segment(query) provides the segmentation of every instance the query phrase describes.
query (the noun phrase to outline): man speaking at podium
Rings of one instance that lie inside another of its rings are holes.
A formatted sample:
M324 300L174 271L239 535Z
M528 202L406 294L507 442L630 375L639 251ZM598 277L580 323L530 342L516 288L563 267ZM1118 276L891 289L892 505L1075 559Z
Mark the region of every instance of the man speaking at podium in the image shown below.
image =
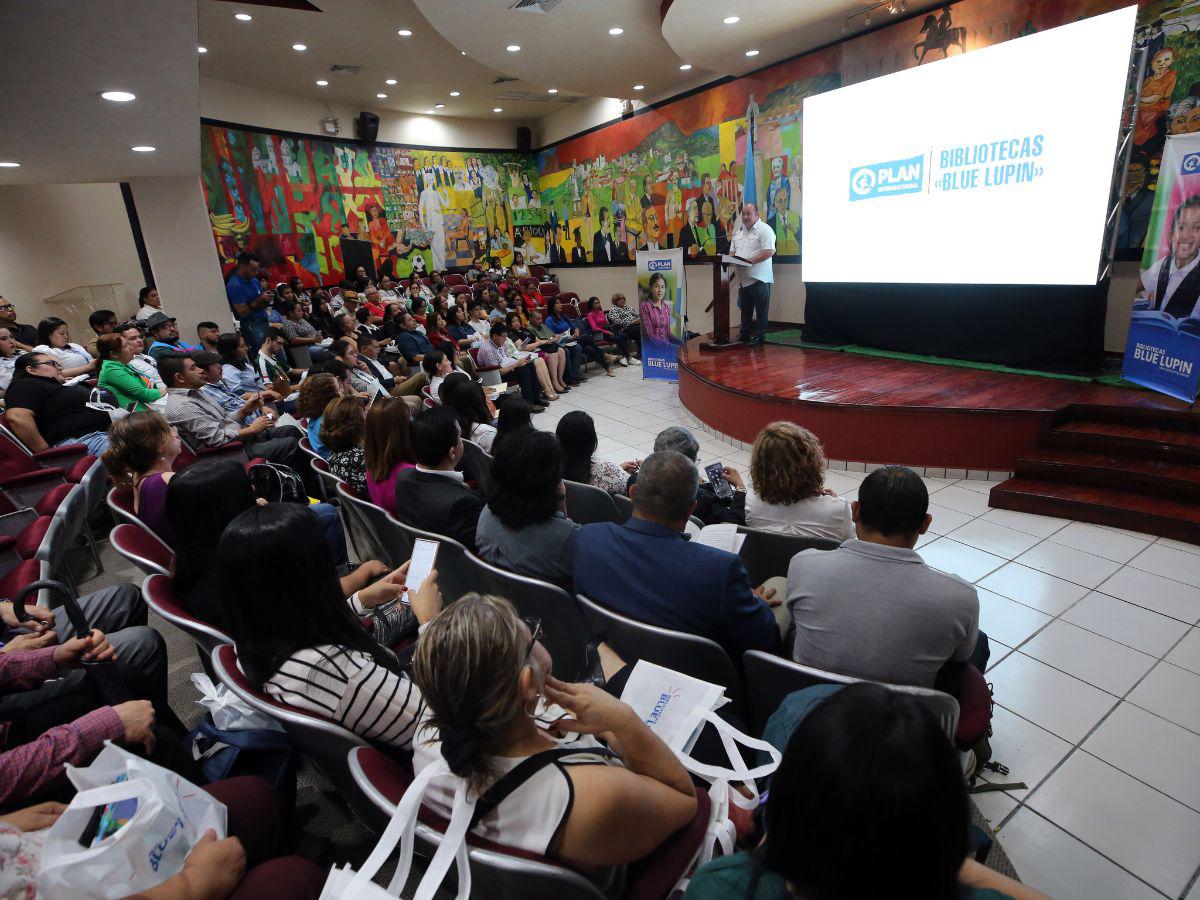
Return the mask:
M756 204L747 202L743 205L741 213L742 229L736 233L731 242L730 254L746 260L750 265L741 272L741 285L738 292L738 305L741 312L740 330L738 340L752 346L763 345L769 315L770 293L773 280L772 258L775 253L776 239L774 232L759 216Z

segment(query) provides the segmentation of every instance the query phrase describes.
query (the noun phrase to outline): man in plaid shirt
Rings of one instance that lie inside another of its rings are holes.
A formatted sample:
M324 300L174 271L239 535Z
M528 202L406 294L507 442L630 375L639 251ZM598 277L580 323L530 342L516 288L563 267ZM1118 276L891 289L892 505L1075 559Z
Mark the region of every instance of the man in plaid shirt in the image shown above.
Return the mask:
M65 764L83 765L90 761L102 747L105 740L143 746L150 752L154 746L154 707L149 700L135 700L112 706L103 706L84 713L67 724L58 725L31 739L20 735L21 723L0 723L4 749L0 754L0 807L6 807L35 795L52 785L62 776ZM93 630L90 635L37 649L0 652L0 691L7 693L36 689L49 680L59 678L64 670L78 669L85 660L115 660L116 652L101 631ZM86 704L87 693L81 692L77 696L78 704ZM37 639L29 639L23 643L32 644Z

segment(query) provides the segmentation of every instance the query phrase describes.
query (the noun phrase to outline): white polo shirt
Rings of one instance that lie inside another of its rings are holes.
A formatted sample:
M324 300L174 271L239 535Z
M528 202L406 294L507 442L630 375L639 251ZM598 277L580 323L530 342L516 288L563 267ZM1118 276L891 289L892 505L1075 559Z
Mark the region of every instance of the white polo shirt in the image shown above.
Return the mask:
M775 250L776 244L776 237L773 231L761 217L749 228L744 228L735 234L731 242L730 253L743 258L751 258L766 249ZM773 283L773 256L749 266L742 273L743 282L754 281Z

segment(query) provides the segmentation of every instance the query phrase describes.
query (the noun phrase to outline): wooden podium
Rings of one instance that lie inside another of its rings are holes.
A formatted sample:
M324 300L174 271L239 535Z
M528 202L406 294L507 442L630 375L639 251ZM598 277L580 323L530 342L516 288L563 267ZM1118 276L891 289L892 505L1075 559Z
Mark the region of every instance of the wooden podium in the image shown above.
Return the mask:
M752 264L738 256L723 255L691 257L691 262L709 262L712 268L713 290L713 299L704 312L712 310L714 325L710 341L699 343L699 350L703 352L720 352L732 349L739 345L730 339L730 290L732 277L737 268L747 267Z

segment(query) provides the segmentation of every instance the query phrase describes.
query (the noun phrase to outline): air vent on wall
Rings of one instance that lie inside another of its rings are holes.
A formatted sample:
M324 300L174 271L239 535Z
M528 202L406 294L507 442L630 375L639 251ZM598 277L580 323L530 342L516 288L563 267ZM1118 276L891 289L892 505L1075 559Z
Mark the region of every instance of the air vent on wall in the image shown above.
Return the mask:
M554 95L548 95L542 92L506 91L495 94L493 99L513 102L558 103L568 103L573 102L578 98L570 96Z
M561 0L519 0L508 7L513 11L543 14L551 11L563 1Z
M332 64L328 70L332 73L338 73L356 75L360 72L361 67L357 65L341 64Z

